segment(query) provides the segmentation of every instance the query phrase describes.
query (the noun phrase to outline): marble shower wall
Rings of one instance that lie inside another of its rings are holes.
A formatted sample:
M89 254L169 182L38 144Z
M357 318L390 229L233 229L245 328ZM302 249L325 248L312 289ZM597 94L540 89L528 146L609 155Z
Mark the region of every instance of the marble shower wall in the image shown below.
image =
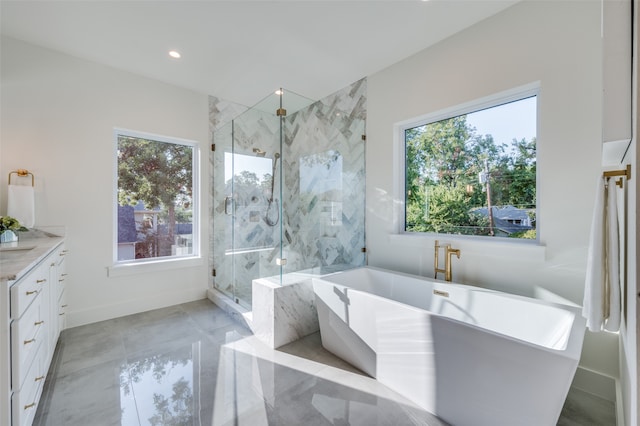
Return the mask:
M233 118L234 153L240 156L254 156L253 147L266 151L263 161L273 161L274 153L280 152L279 129L280 119L274 114L251 109L210 97L210 130L217 151L210 156L211 166L210 223L212 227L210 265L217 273L212 283L216 288L236 297L251 305L251 283L253 279L278 275L280 269L275 263L282 249L287 262L284 273L315 268L333 270L363 265L365 257L361 250L364 244L365 184L365 143L362 139L365 129L366 107L366 80L363 79L299 111L288 114L284 121L284 141L275 179L274 197L282 207L281 217L275 226L270 226L266 217L271 183L258 173L258 182L237 178L234 197L235 224L225 212L225 197L232 195L228 183L229 172L225 177L225 151L228 159L232 148L232 127L230 122ZM280 176L285 186L280 200ZM232 269L235 260L235 294ZM282 223L282 248L280 244L280 227ZM231 229L235 232L232 247Z
M287 259L286 272L317 268L321 270L333 270L364 265L365 256L362 252L365 242L365 143L362 137L365 133L366 105L366 80L363 79L287 117L285 123L284 168L283 172L285 189L283 210L284 222L283 239L284 255Z

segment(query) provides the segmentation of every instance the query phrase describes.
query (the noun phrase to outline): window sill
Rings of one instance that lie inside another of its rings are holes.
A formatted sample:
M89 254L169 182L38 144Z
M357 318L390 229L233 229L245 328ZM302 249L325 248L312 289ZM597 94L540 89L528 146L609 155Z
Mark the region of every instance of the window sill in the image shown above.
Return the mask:
M446 234L424 233L395 233L389 235L389 243L411 247L432 247L436 239L442 245L451 244L457 248L462 248L465 253L470 253L488 257L510 258L519 259L525 258L534 261L544 261L546 254L546 246L535 240L519 240L495 237L474 237Z
M116 264L107 268L107 277L116 277L142 273L156 272L176 269L194 267L203 265L204 262L201 256L196 256L192 257L167 259L151 261L140 263L126 263Z

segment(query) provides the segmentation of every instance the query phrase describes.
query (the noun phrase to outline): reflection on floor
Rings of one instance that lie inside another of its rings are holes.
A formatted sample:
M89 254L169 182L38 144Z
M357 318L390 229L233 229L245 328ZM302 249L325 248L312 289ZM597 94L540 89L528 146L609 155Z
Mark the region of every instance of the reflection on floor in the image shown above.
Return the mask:
M317 333L277 350L270 349L260 342L244 327L236 323L225 313L207 300L203 300L65 330L59 342L33 425L179 425L186 424L209 425L423 425L441 426L446 424L324 350ZM586 417L581 403L593 408L593 401L571 392L559 425L611 424L608 417ZM597 419L606 423L584 423L583 419Z

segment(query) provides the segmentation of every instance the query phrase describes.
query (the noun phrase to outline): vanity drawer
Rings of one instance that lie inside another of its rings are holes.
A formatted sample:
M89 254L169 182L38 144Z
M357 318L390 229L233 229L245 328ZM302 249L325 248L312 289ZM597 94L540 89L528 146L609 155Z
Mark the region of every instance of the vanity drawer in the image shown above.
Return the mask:
M42 318L42 297L38 296L19 320L14 320L11 325L11 340L12 386L14 390L20 389L22 386L29 368L38 354L41 344L47 340L47 334L45 319Z
M15 284L11 288L11 304L10 308L11 312L11 316L14 320L20 318L31 303L35 300L42 289L43 284L47 282L49 270L42 264L22 278Z
M57 289L57 293L56 297L59 299L65 289L66 279L67 274L66 273L62 273L58 275Z
M66 301L66 293L63 292L60 297L58 301L58 329L59 329L58 333L64 330L66 326L67 311L68 305Z
M14 392L12 400L12 426L31 426L37 409L38 402L40 398L46 376L44 357L39 355L32 364L26 376L24 384L21 389Z
M57 268L57 280L56 284L57 292L57 298L59 299L65 289L67 277L68 275L66 271L66 262L65 258L68 252L68 250L64 248L64 244L57 252L56 266Z

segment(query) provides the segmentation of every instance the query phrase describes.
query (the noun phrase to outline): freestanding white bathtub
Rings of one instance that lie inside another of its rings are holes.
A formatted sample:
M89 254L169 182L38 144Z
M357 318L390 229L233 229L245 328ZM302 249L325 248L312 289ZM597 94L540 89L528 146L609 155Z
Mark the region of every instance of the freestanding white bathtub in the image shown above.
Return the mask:
M313 279L323 347L452 425L465 426L529 425L534 426L556 425L579 361L586 323L576 308L474 287L448 283L380 269L365 267Z

